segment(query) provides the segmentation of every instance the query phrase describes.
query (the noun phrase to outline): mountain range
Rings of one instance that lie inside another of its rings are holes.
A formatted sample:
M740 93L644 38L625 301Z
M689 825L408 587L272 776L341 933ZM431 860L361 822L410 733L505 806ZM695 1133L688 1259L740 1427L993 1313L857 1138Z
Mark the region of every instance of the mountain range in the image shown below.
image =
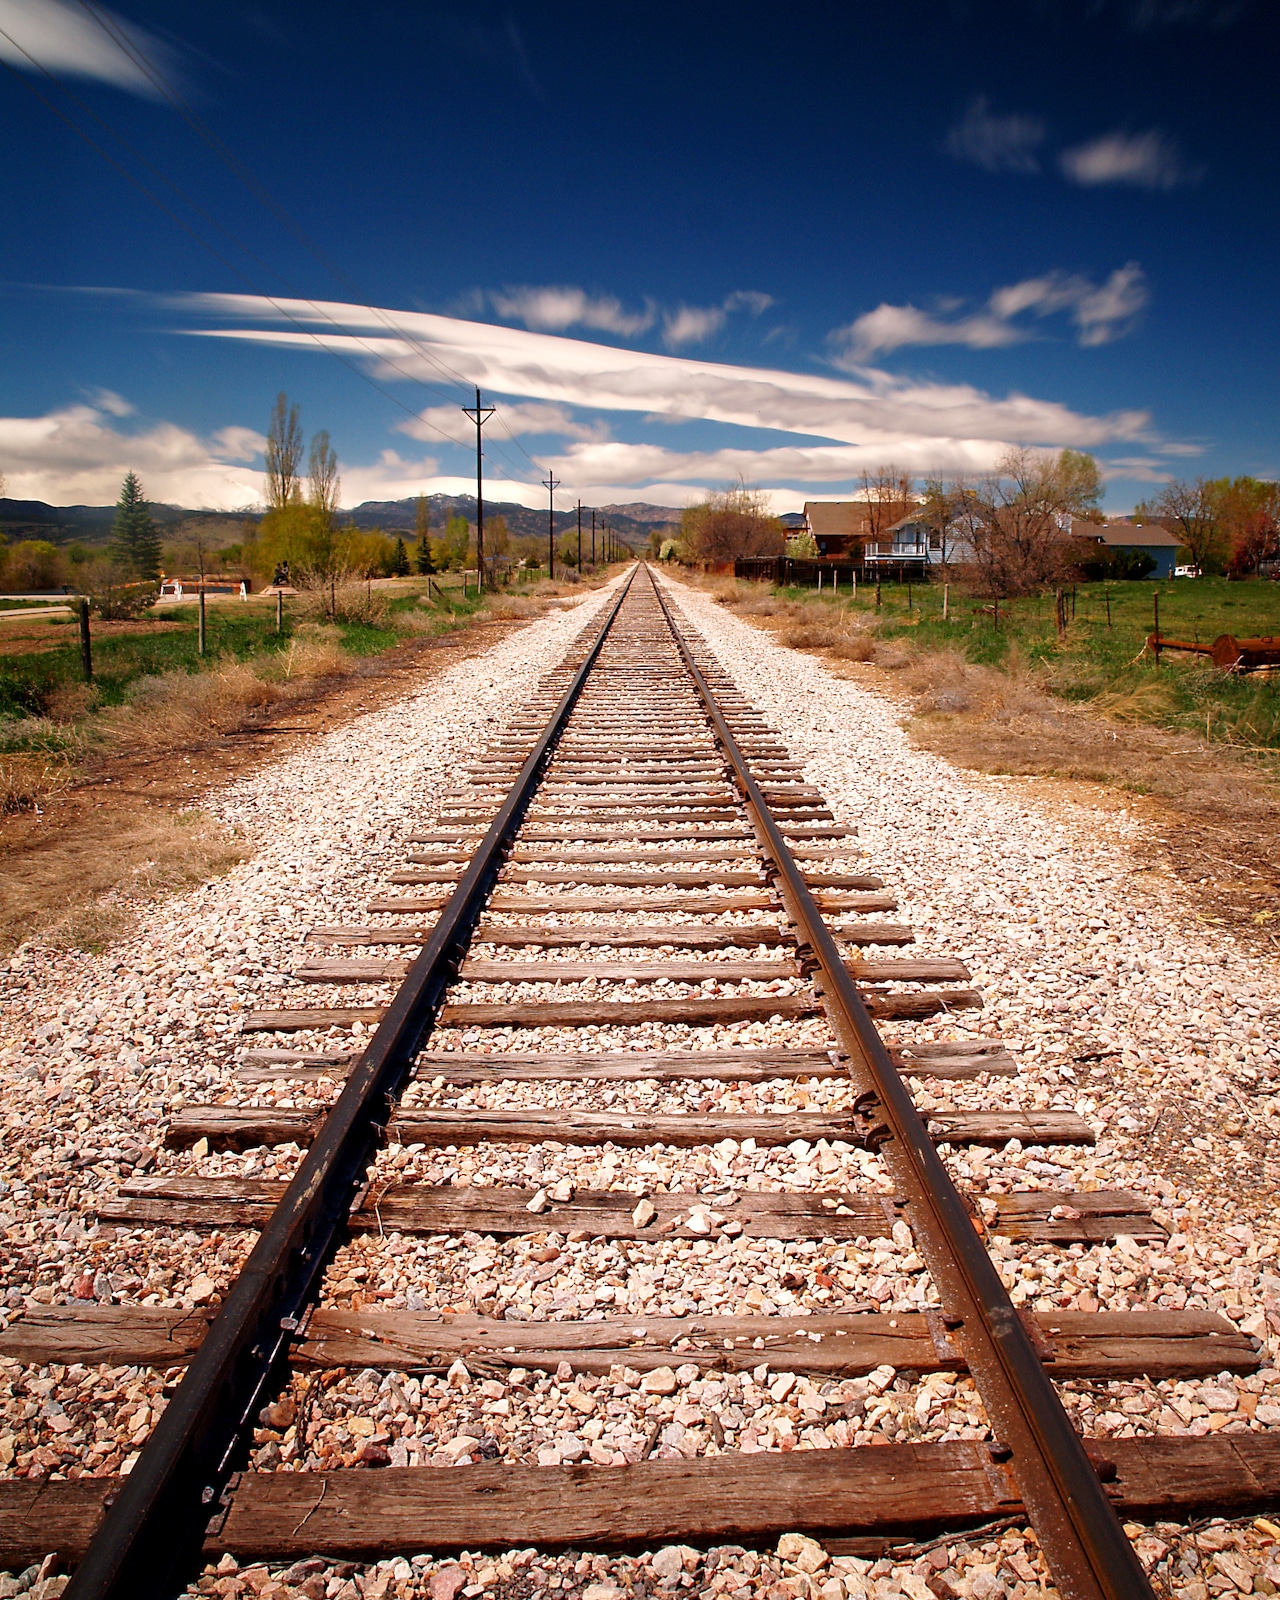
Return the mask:
M0 536L11 542L38 538L60 545L80 540L92 545L102 543L108 537L115 513L115 506L57 506L39 501L0 498ZM680 510L639 502L595 508L598 530L608 523L623 542L637 549L647 543L650 533L679 525ZM416 527L417 497L391 501L369 501L341 514L342 519L362 528L381 528L393 533L412 533ZM189 519L224 528L227 544L236 542L244 522L260 514L251 512L213 512L152 502L151 513L164 532ZM502 516L513 535L546 537L547 512L508 502L485 502L486 522ZM459 515L474 523L476 515L475 496L428 495L431 532L442 533L448 517ZM577 509L555 511L556 535L577 527ZM584 538L589 533L591 508L584 508Z

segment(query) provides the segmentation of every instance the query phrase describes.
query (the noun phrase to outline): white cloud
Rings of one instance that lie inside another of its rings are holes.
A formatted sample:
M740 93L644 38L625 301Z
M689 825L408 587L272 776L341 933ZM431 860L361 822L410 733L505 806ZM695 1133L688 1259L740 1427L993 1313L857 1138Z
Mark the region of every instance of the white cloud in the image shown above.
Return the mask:
M842 377L740 366L635 350L439 315L288 301L287 311L348 359L369 363L373 347L372 371L383 381L401 381L407 372L433 381L439 377L429 358L443 361L491 394L561 406L674 420L697 419L834 441L834 445L683 454L654 446L582 440L562 458L566 483L579 488L567 469L593 477L603 497L605 480L651 499L661 484L686 486L696 470L722 480L741 468L752 481L811 473L829 482L889 458L914 471L989 466L1013 443L1095 449L1117 441L1150 440L1150 417L1142 411L1090 417L1057 403L1015 393L996 398L970 385L923 382L856 365ZM239 325L189 329L194 334L269 345L301 352L318 348L311 334L278 325L283 319L274 304L254 296L196 295L179 297L178 306ZM384 318L395 321L405 337L389 336ZM353 330L348 335L330 333L335 323Z
M873 356L907 346L961 345L976 349L998 348L1022 342L1034 336L1028 324L1013 320L1028 313L1038 318L1067 311L1081 346L1097 346L1124 334L1149 298L1142 269L1135 261L1115 271L1099 286L1083 276L1054 272L994 290L982 311L948 319L910 305L882 304L831 335L839 365L854 367Z
M727 313L723 307L709 307L701 308L682 306L664 315L663 338L668 348L678 348L690 344L703 342L723 327L727 319Z
M537 331L561 333L576 327L632 338L649 330L659 318L659 307L648 298L643 312L628 312L615 296L594 295L576 286L523 286L474 297L479 310L487 301L498 315ZM670 349L703 342L724 327L728 314L743 311L759 317L774 302L772 297L758 290L732 291L719 307L679 307L662 311L663 341Z
M0 0L0 58L25 71L38 71L36 63L52 73L88 77L149 98L157 97L156 89L144 71L86 11L63 0ZM130 22L126 37L168 76L168 52L158 41ZM125 23L102 7L106 24L113 30L125 29Z
M105 411L119 419L129 415L135 410L131 403L113 391L103 388L93 388L85 391L87 399L97 409Z
M587 440L601 437L603 425L599 420L585 422L575 419L565 406L540 403L503 405L499 433L504 429L515 435L560 437ZM444 405L424 409L417 418L397 424L396 430L411 437L431 442L438 440L441 432L457 438L459 428L468 429L472 426L463 416L460 407Z
M253 459L264 440L250 429L231 427L207 441L171 423L160 422L140 431L126 434L113 427L104 408L76 404L36 417L0 417L0 452L11 497L60 504L109 504L116 500L125 472L137 470L150 500L218 510L240 510L259 501L263 493L262 474L239 464Z
M1105 283L1083 295L1075 304L1073 319L1079 330L1079 342L1086 346L1094 346L1111 341L1125 331L1139 311L1148 303L1149 296L1141 269L1136 262L1132 262L1113 272Z
M663 339L668 348L675 349L702 342L719 332L726 322L728 314L746 310L755 318L775 303L773 297L759 291L732 291L718 307L693 307L681 306L664 314L663 325Z
M976 165L991 173L1008 172L1032 174L1041 170L1035 153L1045 137L1044 123L1037 117L1020 114L993 114L985 97L978 96L971 101L963 118L948 131L944 144L946 151L956 159Z
M1063 152L1059 159L1062 170L1071 181L1083 186L1122 184L1156 190L1171 190L1182 185L1198 182L1203 175L1204 168L1190 166L1184 161L1176 141L1158 130L1135 134L1119 131L1100 136L1086 143Z
M631 337L647 330L654 322L656 313L652 305L641 313L628 313L614 296L591 296L583 289L570 286L529 287L524 286L492 294L490 298L496 314L540 331L561 332L574 326Z
M754 316L758 316L775 303L774 297L759 291L748 290L731 292L724 301L724 309L729 312L745 310Z

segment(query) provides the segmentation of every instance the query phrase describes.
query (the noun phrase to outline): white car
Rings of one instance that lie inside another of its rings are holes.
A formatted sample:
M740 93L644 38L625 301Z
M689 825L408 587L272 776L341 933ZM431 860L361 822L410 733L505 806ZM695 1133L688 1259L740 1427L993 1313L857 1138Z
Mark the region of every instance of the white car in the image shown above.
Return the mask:
M1182 565L1174 567L1173 576L1176 578L1194 578L1200 576L1199 569L1193 565Z

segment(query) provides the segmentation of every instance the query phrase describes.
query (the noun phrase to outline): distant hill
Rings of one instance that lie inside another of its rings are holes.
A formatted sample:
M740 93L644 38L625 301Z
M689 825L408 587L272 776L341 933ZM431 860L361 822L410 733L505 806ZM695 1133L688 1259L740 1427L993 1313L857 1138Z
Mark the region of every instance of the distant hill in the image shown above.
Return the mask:
M55 506L42 502L0 498L0 534L9 542L41 538L60 546L78 540L94 546L107 540L115 512L115 506ZM598 529L607 522L624 542L637 549L646 544L651 531L680 523L680 510L641 502L595 508ZM341 516L357 526L404 533L416 527L416 496L394 501L367 501ZM204 523L225 525L227 543L237 542L243 523L258 514L212 512L152 502L152 516L164 530L196 517ZM507 502L485 501L486 520L502 515L513 535L546 537L547 511ZM460 514L473 524L477 513L475 496L429 495L431 529L441 533L448 516ZM577 526L576 509L556 509L555 527L558 534ZM584 529L590 526L590 509L584 507Z
M116 506L55 506L43 502L0 498L0 533L9 543L38 539L60 545L79 540L91 546L107 541L115 514ZM153 518L162 529L168 529L188 519L198 517L203 523L225 525L228 544L236 541L245 518L243 513L206 512L153 502L151 508Z
M598 530L607 522L624 542L636 548L647 543L651 531L680 523L680 510L639 502L595 508ZM417 497L393 501L366 501L345 515L359 527L377 527L397 533L415 530ZM545 537L548 530L547 510L485 499L485 522L502 515L512 535ZM441 532L448 517L460 515L473 525L476 518L476 497L435 494L427 496L432 530ZM577 508L555 510L555 529L558 534L577 528ZM589 529L591 508L583 506L583 527Z

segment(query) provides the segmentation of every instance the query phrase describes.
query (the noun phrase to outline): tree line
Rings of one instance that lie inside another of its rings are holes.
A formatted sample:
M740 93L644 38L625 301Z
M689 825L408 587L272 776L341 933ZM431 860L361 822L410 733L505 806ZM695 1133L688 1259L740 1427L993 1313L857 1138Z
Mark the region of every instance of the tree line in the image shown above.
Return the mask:
M856 545L880 544L896 524L909 517L942 566L984 592L1004 596L1030 593L1081 576L1145 576L1154 566L1078 533L1076 523L1102 523L1103 478L1094 457L1071 448L1052 453L1022 447L1010 450L990 474L916 479L890 464L863 472L856 497ZM1159 523L1178 539L1199 572L1243 577L1256 572L1262 562L1280 559L1280 484L1247 478L1171 482L1133 513L1136 520ZM791 534L770 510L768 495L741 482L685 509L677 537L652 537L653 553L663 558L716 564L747 557L817 556L818 549L809 535Z

